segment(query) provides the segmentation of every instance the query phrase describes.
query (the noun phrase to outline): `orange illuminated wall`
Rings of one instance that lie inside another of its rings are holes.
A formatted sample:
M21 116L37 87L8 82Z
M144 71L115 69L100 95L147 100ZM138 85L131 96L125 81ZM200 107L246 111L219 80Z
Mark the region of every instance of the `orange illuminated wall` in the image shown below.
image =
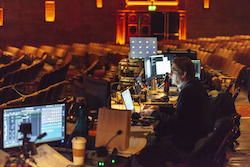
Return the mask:
M179 2L178 0L149 0L151 1L147 0L126 0L126 4L130 6L131 5L144 5L148 6L154 4L152 5L161 6L178 6Z
M210 5L210 0L203 0L204 9L209 9Z
M96 7L98 8L102 8L103 6L103 0L96 0Z
M0 26L3 26L3 8L0 8Z
M55 1L45 1L45 21L48 22L54 22L55 20Z

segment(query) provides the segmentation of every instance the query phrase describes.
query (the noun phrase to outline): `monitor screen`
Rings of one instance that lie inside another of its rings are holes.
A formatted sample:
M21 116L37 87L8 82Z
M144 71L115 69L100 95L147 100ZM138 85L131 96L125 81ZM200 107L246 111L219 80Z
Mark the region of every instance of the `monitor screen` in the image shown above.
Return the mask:
M65 139L65 104L50 104L48 105L33 106L27 107L11 108L3 109L3 148L10 148L17 147L22 145L22 141L23 135L19 130L22 123L31 123L31 132L33 133L27 135L30 139L31 142L34 142L39 135L46 133L47 135L41 139L37 139L36 143L44 143L56 141L60 141Z
M152 55L156 55L157 53L157 37L130 37L130 58L141 59Z
M190 60L193 62L195 69L195 77L199 79L201 78L201 60Z
M97 113L99 108L105 107L110 108L111 106L110 87L110 82L105 81L97 79L93 77L89 76L82 76L82 77L81 81L75 81L74 86L74 97L84 97L86 102L86 110L90 112L90 115L94 117L95 118L97 118Z
M145 57L144 61L145 77L147 84L150 84L152 80L153 77L159 78L163 78L164 77L166 73L170 73L171 71L171 65L173 57L174 56L168 55L170 56L162 55L154 55L152 56L148 56L146 59Z

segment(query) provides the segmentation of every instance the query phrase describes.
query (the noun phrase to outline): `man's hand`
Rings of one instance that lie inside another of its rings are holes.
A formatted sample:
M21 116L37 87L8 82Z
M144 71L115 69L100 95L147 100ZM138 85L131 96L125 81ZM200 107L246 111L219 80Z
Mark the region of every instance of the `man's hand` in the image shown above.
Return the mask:
M159 109L159 106L155 105L145 105L141 108L140 113L140 115L143 116L151 116L151 115L154 111Z

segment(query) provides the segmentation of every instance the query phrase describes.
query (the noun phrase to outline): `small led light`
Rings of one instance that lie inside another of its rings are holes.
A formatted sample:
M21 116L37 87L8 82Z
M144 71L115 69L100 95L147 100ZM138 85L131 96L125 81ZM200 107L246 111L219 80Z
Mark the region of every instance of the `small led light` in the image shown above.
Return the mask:
M141 50L139 53L142 54Z
M145 42L148 43L148 41Z
M132 46L132 48L135 48L135 46Z
M139 46L139 48L142 48L142 46Z
M142 41L139 41L139 43L142 43Z
M150 52L147 51L146 53L148 54Z
M134 50L132 53L133 54L135 54Z
M155 41L152 42L155 43Z
M155 54L157 52L152 52Z
M153 48L156 48L154 45Z
M142 57L139 57L139 59L142 59Z
M149 46L146 46L146 48L149 48Z
M133 44L135 41L132 41Z
M111 162L114 163L115 163L115 160L113 158Z

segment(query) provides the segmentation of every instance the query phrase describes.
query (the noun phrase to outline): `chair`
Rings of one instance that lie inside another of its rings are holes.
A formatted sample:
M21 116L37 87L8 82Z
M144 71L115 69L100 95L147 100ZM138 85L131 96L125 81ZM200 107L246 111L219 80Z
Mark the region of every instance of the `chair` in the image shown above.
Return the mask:
M26 54L30 54L35 56L36 55L37 55L38 48L33 46L24 45L22 49Z
M8 101L16 99L22 96L20 95L13 89L13 85L10 85L0 88L0 98L1 96L0 100L0 104L6 103Z
M45 45L41 45L40 48L41 49L45 51L45 52L49 54L53 54L55 50L56 49L52 46Z
M51 103L55 103L63 97L67 95L66 94L64 90L65 85L69 84L70 82L66 80L53 84L48 87L47 88L36 91L34 93L26 94L28 95L23 94L16 89L15 88L12 90L16 90L13 92L19 95L16 99L10 100L0 105L0 107L10 106L17 105L15 106L21 105L19 106L28 105L38 105Z
M189 153L183 152L174 146L171 142L165 143L165 147L168 146L169 148L168 150L164 149L165 153L164 158L162 155L161 159L156 160L151 157L155 158L155 152L154 154L155 148L151 154L150 150L156 146L154 145L147 147L141 151L137 158L138 162L145 167L149 167L158 165L165 166L167 161L172 165L170 166L179 167L218 167L222 167L226 161L226 149L229 147L227 142L233 134L236 127L230 117L222 117L216 121L213 131L207 134L207 136L198 140L195 146L193 151ZM161 145L157 145L159 147Z
M10 72L14 71L20 68L22 63L25 58L25 55L21 56L21 57L17 59L12 61L9 63L5 65L0 68L0 79L4 77Z
M3 81L2 86L5 86L10 84L14 84L22 82L27 83L25 82L29 82L35 79L42 70L44 65L44 59L41 59L39 63L35 64L33 64L29 66L25 69L19 69L7 74L4 78Z
M58 48L56 48L53 54L53 56L55 56L59 58L64 58L66 56L67 52L66 50Z

